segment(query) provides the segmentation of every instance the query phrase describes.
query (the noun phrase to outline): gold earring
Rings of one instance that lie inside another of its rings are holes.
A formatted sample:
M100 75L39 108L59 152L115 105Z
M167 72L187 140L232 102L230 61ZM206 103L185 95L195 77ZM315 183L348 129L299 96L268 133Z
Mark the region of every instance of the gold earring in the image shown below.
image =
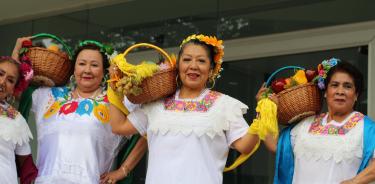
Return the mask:
M215 79L214 79L211 77L210 76L208 83L212 84L210 85L212 86L207 88L210 89L210 90L214 88L215 84Z

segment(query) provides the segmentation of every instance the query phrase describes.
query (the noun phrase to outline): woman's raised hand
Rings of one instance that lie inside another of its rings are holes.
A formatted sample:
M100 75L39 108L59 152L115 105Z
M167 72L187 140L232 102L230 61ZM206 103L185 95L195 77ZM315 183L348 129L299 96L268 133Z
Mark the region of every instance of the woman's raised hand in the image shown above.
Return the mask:
M256 95L256 98L257 102L261 100L264 96L265 97L266 94L269 89L265 86L265 83L263 83L261 87L258 91ZM269 93L268 98L271 99L277 106L279 101L277 95L274 93L270 94Z
M26 36L28 37L22 37L17 39L16 42L15 46L12 53L12 58L18 61L19 61L19 52L22 47L22 43L25 41L29 40L30 41L32 37L30 36Z

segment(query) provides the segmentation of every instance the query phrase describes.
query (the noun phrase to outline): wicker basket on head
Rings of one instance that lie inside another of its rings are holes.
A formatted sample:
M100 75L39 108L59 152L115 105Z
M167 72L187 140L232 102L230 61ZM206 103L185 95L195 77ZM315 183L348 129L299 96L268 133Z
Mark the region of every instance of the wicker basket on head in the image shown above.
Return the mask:
M32 38L47 37L56 40L63 45L67 53L59 51L49 50L45 48L39 47L33 47L29 48L26 54L30 59L32 64L32 67L34 71L34 76L32 80L32 83L38 86L57 86L64 85L68 81L73 69L73 64L70 59L72 58L71 53L69 49L63 41L57 37L53 35L44 33L40 33L33 36Z
M141 104L150 102L162 98L166 97L172 94L176 91L176 67L170 67L170 68L156 72L152 77L149 77L143 80L141 85L142 93L138 95L133 95L131 94L127 95L128 100L133 103L137 104ZM152 48L156 50L164 56L167 61L171 63L173 61L168 54L162 49L154 45L146 43L141 43L133 45L123 52L125 57L132 49L140 47L145 47Z
M284 90L278 93L277 96L279 101L278 106L278 120L280 124L289 124L297 122L309 116L319 113L322 107L322 102L321 93L319 89L316 84L312 83L308 83L306 84L298 85ZM288 66L280 69L276 71L271 75L267 81L266 85L269 86L270 82L274 75L283 70L288 69L302 69L304 68L293 66Z

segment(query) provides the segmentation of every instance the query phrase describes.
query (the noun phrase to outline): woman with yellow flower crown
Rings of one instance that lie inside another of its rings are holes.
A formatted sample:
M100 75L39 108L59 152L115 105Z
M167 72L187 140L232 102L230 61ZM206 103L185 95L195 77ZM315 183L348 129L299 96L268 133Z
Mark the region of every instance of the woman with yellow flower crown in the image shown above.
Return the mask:
M250 128L243 117L248 107L236 99L216 91L210 90L210 85L214 85L221 69L222 59L224 55L222 41L215 38L203 35L192 35L185 39L181 44L177 59L178 79L179 88L174 95L141 106L126 117L115 105L110 105L111 124L113 132L123 135L130 135L138 132L143 135L147 135L149 150L148 168L146 179L146 184L190 184L194 183L219 184L223 181L223 173L230 146L244 155L254 151L259 144L258 128L262 125L256 120ZM276 128L266 132L277 134L277 122L273 121ZM264 87L258 93L258 98L263 91ZM275 111L275 103L270 103Z
M108 59L109 50L101 43L91 40L87 40L80 43L74 57L74 73L71 77L70 85L59 87L45 87L35 90L32 95L32 106L31 110L35 113L38 137L38 158L37 165L39 172L35 182L39 184L92 184L102 182L113 183L126 177L142 157L146 150L146 141L141 139L125 161L117 170L110 172L112 164L122 137L112 133L110 125L108 124L109 116L108 102L106 92L107 83L105 78L106 70L109 64ZM23 42L31 37L26 37L18 39L13 52L13 57L18 60L18 54Z

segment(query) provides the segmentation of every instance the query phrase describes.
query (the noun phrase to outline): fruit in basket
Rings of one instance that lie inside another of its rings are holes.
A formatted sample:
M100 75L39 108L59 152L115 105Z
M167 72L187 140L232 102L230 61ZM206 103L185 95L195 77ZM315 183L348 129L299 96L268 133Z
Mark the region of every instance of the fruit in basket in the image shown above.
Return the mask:
M293 80L297 82L298 85L302 84L306 84L308 82L306 77L305 72L304 70L298 70L292 78Z
M318 75L318 74L317 70L313 70L309 69L304 73L306 73L306 77L309 83L310 82Z
M48 51L49 50L58 52L59 51L59 47L57 45L53 44L47 47Z
M22 42L22 47L28 47L26 48L31 47L32 47L32 41L30 40L26 40Z
M290 77L290 78L285 79L286 84L284 85L284 89L287 89L297 85L299 84L292 78L294 77Z
M285 78L279 78L275 80L271 83L271 88L274 93L278 93L283 90L284 90L284 86L286 85L286 81Z

